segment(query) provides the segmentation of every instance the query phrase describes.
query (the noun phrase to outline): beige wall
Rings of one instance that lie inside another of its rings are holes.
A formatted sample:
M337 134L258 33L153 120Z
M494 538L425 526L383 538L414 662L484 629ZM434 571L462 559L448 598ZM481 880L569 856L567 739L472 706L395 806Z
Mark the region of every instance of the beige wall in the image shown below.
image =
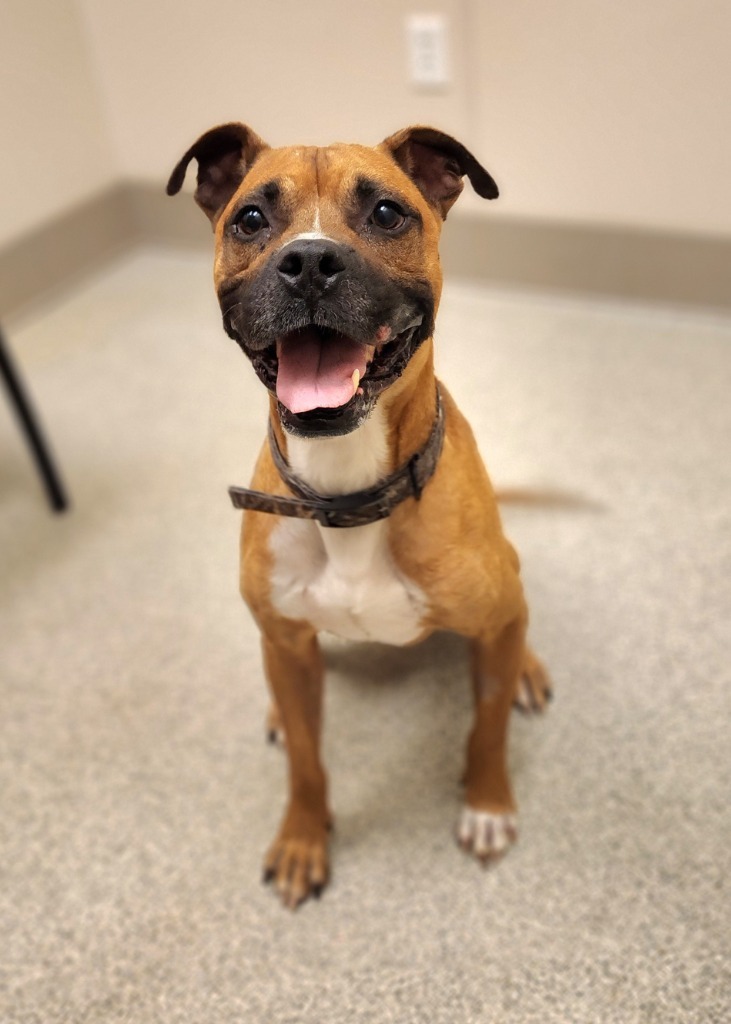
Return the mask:
M500 211L530 217L731 234L731 4L726 0L509 0L489 2L471 1L471 120L482 151L493 161L505 198Z
M0 11L0 248L109 185L118 175L100 106L83 30L73 0L1 0Z
M185 0L127 0L123 3L100 3L96 0L77 0L86 17L120 165L127 176L151 180L166 177L183 150L205 129L226 120L244 120L274 146L296 142L328 143L336 140L378 142L389 133L415 120L430 119L463 134L468 133L463 100L465 89L462 0L431 0L426 9L444 11L450 15L455 56L453 87L443 95L429 96L414 92L407 84L402 21L406 12L425 9L417 0L213 0L207 4Z
M731 235L731 131L731 72L726 52L731 33L731 3L722 0L451 0L212 0L4 0L0 5L0 123L3 143L0 164L0 245L106 185L117 175L161 184L185 146L210 124L229 119L246 119L272 143L353 139L376 142L387 133L414 120L435 123L465 140L497 178L503 195L496 205L465 198L457 209L506 216ZM402 19L407 10L445 11L450 17L454 80L449 91L435 96L416 93L407 82Z

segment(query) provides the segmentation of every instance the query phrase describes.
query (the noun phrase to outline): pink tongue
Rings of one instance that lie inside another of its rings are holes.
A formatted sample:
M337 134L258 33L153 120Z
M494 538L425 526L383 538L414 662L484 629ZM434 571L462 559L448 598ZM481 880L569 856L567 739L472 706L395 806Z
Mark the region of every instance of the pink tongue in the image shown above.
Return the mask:
M314 329L306 329L287 336L277 344L277 353L279 361L276 392L279 401L293 413L300 413L319 408L336 408L346 404L354 395L353 373L357 368L361 376L365 374L366 366L365 347L345 337L334 335L323 338Z

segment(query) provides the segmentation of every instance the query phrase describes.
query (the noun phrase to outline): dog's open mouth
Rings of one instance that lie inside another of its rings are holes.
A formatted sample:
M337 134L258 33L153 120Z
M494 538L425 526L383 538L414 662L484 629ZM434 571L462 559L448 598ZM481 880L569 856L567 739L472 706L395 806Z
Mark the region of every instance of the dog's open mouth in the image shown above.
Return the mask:
M301 414L317 409L333 409L345 406L356 394L375 353L375 345L365 345L327 329L308 327L285 336L276 343L277 370L276 391L278 400L292 413Z
M380 326L370 343L357 341L328 327L312 324L287 333L266 349L249 353L256 372L269 390L275 393L282 406L297 417L322 416L330 418L361 400L373 399L402 373L413 351L411 344L423 318L419 317L396 336L388 325Z

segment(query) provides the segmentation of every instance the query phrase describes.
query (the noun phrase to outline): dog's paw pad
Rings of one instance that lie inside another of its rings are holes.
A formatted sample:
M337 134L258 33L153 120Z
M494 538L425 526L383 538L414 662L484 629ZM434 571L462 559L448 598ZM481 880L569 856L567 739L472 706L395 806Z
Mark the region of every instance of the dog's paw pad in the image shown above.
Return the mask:
M481 861L485 861L502 856L517 839L517 816L513 813L496 813L476 810L465 805L458 824L457 833L458 841L463 850L471 853Z

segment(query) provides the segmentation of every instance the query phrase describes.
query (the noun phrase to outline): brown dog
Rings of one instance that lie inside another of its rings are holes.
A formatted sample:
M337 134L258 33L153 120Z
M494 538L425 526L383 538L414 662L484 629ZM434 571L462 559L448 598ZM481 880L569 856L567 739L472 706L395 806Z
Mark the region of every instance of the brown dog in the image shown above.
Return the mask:
M256 491L232 489L234 503L243 508L241 590L261 630L265 671L273 698L273 720L283 726L290 767L289 801L281 828L265 859L266 879L274 879L285 905L293 907L325 885L329 874L327 846L331 818L320 748L323 671L317 636L323 630L354 639L409 645L437 630L452 630L470 639L475 718L467 749L465 803L458 826L459 843L482 859L502 854L516 837L515 807L506 762L508 719L514 699L528 709L542 709L550 691L545 671L525 645L527 616L517 556L503 534L495 498L469 426L434 373L432 333L442 285L438 246L442 222L462 189L465 174L481 197L495 198L499 192L492 178L459 142L429 127L403 129L375 148L349 145L271 149L244 124L228 124L208 131L187 151L170 178L168 194L179 192L190 160L198 160L196 200L213 223L216 238L215 282L227 331L239 343L270 393L270 429L253 475Z

